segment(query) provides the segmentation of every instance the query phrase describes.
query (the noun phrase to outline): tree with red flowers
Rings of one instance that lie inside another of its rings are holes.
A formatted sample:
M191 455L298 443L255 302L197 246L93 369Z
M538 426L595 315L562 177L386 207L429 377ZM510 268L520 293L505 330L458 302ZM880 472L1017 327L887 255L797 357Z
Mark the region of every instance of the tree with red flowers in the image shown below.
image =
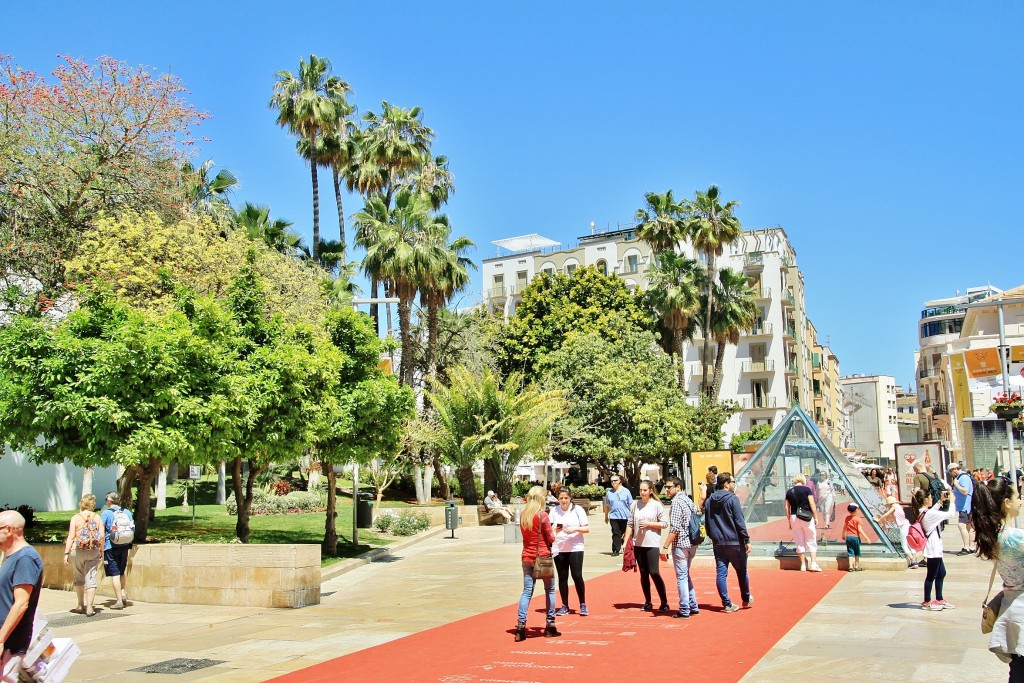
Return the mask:
M16 65L9 56L0 55L0 275L11 278L5 285L24 284L27 278L39 282L44 297L59 295L64 279L64 263L74 255L82 232L101 212L117 215L126 210L138 212L153 211L164 217L176 218L187 212L181 169L192 153L192 130L207 116L185 100L186 91L178 78L103 57L92 63L66 56L49 78Z

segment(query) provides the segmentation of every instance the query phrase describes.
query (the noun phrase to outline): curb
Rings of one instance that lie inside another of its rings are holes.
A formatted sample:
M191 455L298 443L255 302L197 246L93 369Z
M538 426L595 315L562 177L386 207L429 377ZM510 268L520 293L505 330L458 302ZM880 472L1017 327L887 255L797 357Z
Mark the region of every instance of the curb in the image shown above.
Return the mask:
M389 556L394 552L399 551L416 544L447 532L448 530L442 527L438 527L429 530L410 538L399 541L390 545L372 549L356 557L339 562L321 570L321 583L340 576L367 564Z

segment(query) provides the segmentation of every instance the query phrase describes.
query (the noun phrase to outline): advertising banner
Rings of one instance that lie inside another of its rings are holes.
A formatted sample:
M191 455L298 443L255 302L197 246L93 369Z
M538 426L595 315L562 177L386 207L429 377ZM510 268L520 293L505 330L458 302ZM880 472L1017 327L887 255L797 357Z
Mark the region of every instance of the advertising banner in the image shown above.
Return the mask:
M696 501L699 491L697 482L704 482L709 466L716 466L719 472L730 472L733 465L731 450L719 450L715 451L697 451L690 454L692 490Z
M914 476L913 464L919 461L925 464L926 470L933 469L938 476L942 477L946 464L943 460L941 442L904 443L895 445L895 456L899 490L899 498L901 502L910 502Z
M949 356L956 414L960 420L967 418L974 417L964 357L960 354L953 354Z
M987 400L992 400L995 395L1007 391L1014 391L1021 393L1024 389L1024 346L1010 346L1007 367L1009 389L1004 388L998 348L971 349L963 352L963 356L969 391L973 393L979 392L984 394ZM965 413L960 417L968 417Z

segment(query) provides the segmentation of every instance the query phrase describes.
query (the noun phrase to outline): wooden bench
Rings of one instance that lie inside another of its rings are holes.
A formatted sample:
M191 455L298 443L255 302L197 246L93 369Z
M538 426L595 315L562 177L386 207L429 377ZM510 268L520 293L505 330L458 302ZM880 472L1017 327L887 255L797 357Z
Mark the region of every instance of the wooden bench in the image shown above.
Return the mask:
M486 505L478 505L478 522L480 526L497 525L504 524L504 516L498 511L492 511L487 509Z

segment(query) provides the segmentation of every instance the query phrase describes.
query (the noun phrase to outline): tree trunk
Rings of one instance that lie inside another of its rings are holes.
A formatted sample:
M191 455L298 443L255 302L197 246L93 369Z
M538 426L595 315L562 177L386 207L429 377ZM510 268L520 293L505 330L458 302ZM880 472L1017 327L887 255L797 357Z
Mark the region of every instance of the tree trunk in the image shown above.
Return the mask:
M671 330L673 351L673 359L676 366L678 388L684 392L686 388L685 375L684 348L684 336L681 330Z
M419 463L413 464L413 474L415 494L417 504L424 504L423 484L422 475L422 467Z
M156 493L156 510L162 510L167 508L166 500L167 496L167 487L168 469L166 466L161 468L157 476Z
M147 537L150 518L152 483L161 469L161 463L159 459L151 459L145 468L140 467L137 479L138 485L138 496L134 512L136 528L135 533L135 543L144 543ZM126 507L122 502L122 507Z
M141 468L135 465L125 468L118 484L118 491L120 498L120 507L133 508L133 502L134 498L133 493L135 481L141 472Z
M217 485L216 502L218 505L222 505L226 504L227 495L226 492L226 465L225 461L220 461L217 468L218 476Z
M325 533L322 545L322 553L329 557L338 557L338 537L336 523L337 514L336 507L336 477L332 463L324 461L320 465L327 474L327 498L325 522Z
M413 387L413 347L411 339L411 299L402 297L398 303L401 347L400 366L400 383L409 387Z
M256 467L255 462L251 460L248 461L248 473L244 482L242 480L242 457L236 457L233 464L232 485L237 507L236 535L242 543L249 543L251 532L249 524L255 478L262 469Z
M717 402L719 398L723 375L723 367L724 355L727 343L723 340L716 340L717 347L711 396L712 401Z
M380 335L379 304L375 303L371 303L370 308L370 313L373 323L375 334L379 337ZM377 299L379 295L379 282L375 277L371 277L371 287L370 291L371 299Z
M451 498L450 488L447 481L447 477L438 455L435 451L432 455L433 472L439 483L439 495L442 499L447 500Z
M345 255L347 251L347 247L345 221L343 208L340 178L336 164L332 164L332 172L334 189L338 214L339 230L339 240L342 247L342 254L339 263L340 267L345 265Z
M315 139L310 141L310 159L313 206L313 238L312 256L314 262L319 263L320 249L319 203L317 162L315 152L313 148L315 144Z
M427 505L431 503L432 499L432 490L433 470L426 462L421 469L423 478L423 482L422 486L423 492L423 500L421 504Z
M83 467L82 496L88 495L93 493L94 471L94 467Z
M432 301L427 304L427 317L428 339L426 358L426 372L428 377L435 379L437 371L439 339L439 307Z
M701 361L702 365L702 376L701 391L703 395L710 396L710 385L707 371L708 367L707 360L709 355L712 331L711 324L712 313L714 294L715 255L713 250L708 250L708 257L707 286L708 287L706 308L703 350Z
M475 484L475 478L471 466L467 467L461 467L456 470L464 505L479 505L479 499L477 495Z

